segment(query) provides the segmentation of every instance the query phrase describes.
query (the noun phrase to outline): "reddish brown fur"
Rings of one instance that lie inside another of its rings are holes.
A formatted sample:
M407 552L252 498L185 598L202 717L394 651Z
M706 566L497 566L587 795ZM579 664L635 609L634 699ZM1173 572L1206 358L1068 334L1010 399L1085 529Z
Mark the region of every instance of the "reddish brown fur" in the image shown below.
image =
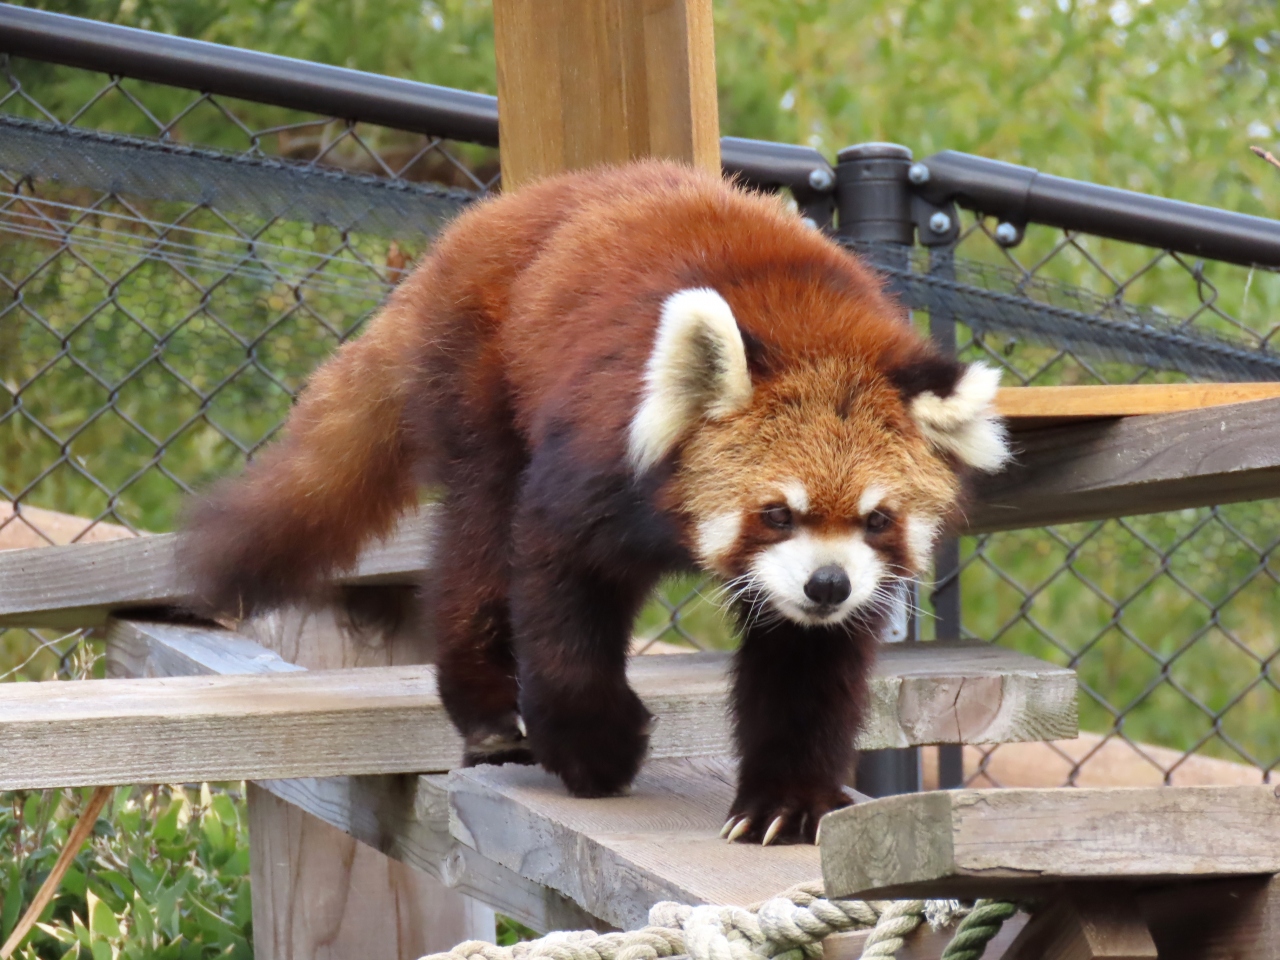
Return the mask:
M799 470L813 479L817 515L832 523L856 522L856 488L839 480L859 454L859 485L884 475L903 488L900 496L941 514L956 497L955 471L929 450L907 416L894 371L937 362L862 265L778 203L673 164L649 163L551 179L472 209L440 237L429 259L401 285L368 332L318 371L287 427L285 439L236 482L218 488L192 515L186 557L206 609L241 614L308 595L327 575L352 564L365 541L385 534L415 496L415 480L439 487L445 498L429 600L439 628L441 693L467 742L469 760L537 758L582 796L615 793L632 778L647 745L648 714L625 683L625 652L631 619L659 575L691 564L693 525L726 498ZM744 778L735 810L754 816L756 840L775 812L796 813L785 837L811 840L820 814L842 802L839 790L865 697L865 677L878 624L871 618L840 629L806 630L793 624L749 629L738 664L737 717ZM760 345L758 394L742 417L700 427L665 461L637 479L626 462L627 438L664 299L689 287L712 287L726 298L749 341ZM827 439L776 457L765 454L770 431L813 428L817 416ZM527 744L517 730L517 710L529 724Z

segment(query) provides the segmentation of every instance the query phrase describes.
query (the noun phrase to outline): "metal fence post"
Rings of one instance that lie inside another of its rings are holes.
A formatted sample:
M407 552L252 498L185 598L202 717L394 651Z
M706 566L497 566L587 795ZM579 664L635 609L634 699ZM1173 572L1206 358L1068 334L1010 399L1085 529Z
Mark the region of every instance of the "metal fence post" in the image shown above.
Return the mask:
M839 153L836 177L837 233L844 240L867 245L862 252L870 261L901 270L908 266L915 233L908 176L912 155L907 147L888 143L867 143L846 148ZM917 748L861 752L856 771L856 785L861 792L878 797L921 790L920 756ZM907 623L898 631L903 642L912 642L917 638L913 618L908 614Z

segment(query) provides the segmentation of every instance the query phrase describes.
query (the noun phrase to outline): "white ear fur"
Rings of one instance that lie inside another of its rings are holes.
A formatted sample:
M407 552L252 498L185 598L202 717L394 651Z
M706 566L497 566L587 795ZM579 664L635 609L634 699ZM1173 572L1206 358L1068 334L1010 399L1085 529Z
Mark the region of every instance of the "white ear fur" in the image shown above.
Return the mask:
M716 291L704 288L682 290L670 296L664 303L655 343L646 368L641 402L630 425L628 455L637 474L646 470L663 458L699 418L723 419L747 407L753 393L743 341L729 305Z
M910 414L930 442L937 447L956 456L967 465L986 472L994 472L1007 463L1011 456L1004 427L994 410L993 403L999 384L1000 372L981 363L973 363L966 369L950 395L944 398L928 391L919 394L910 402Z

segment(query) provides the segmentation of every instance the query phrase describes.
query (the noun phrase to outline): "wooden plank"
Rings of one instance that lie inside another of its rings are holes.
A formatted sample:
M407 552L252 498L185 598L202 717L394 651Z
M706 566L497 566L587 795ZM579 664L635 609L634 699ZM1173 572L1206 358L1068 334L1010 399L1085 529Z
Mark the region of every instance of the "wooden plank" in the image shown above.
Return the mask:
M1086 422L1078 425L1023 432L1015 436L1016 462L1000 474L980 480L967 514L967 532L976 533L1172 510L1280 496L1280 398L1182 412ZM111 610L180 604L187 591L176 575L173 537L159 536L135 540L0 553L0 625L71 627L101 625ZM406 519L396 537L364 554L358 569L338 582L364 584L415 584L421 577L431 521L430 508L420 517Z
M179 606L192 590L182 579L176 560L177 534L166 534L130 540L0 552L0 626L44 626L61 629L104 626L110 613L150 608ZM416 584L422 575L434 507L425 505L417 516L408 519L391 539L366 551L355 571L338 578L337 583L359 585Z
M1280 397L1280 382L1260 382L1256 383L1151 384L1025 387L1001 388L994 401L997 411L1008 420L1011 431L1018 431L1087 420L1178 412Z
M503 184L507 190L557 172L651 156L680 160L720 174L719 132L711 0L565 0L552 4L531 0L498 0L493 4Z
M463 940L494 938L495 918L490 907L444 888L434 878L363 845L251 782L248 786L252 868L254 957L264 960L304 960L355 957L365 960L414 960L426 951L445 951Z
M63 545L75 542L86 543L132 538L139 536L127 528L119 525L32 506L24 503L18 505L6 500L0 500L0 550L48 546L54 544Z
M823 873L829 895L887 897L1028 895L1028 887L1065 881L1206 878L1280 872L1280 791L1269 785L1254 786L1047 790L1030 789L941 791L879 799L831 814L821 824Z
M0 685L0 790L80 785L448 771L461 755L461 741L447 719L436 692L434 669L426 665L238 676L190 677ZM987 644L886 644L875 669L868 722L857 743L862 750L964 740L985 743L1068 737L1076 732L1075 673ZM728 654L695 654L632 658L628 674L635 690L661 722L654 731L650 755L654 758L726 755L733 751L726 716ZM156 748L138 752L136 744L146 742Z
M1280 960L1280 877L1269 877L1181 884L1141 891L1137 899L1151 931L1162 960Z
M643 925L652 904L665 899L689 904L712 903L746 905L763 900L793 885L816 879L821 871L817 849L808 845L763 847L728 843L717 837L733 796L734 766L729 760L711 758L651 762L645 766L628 796L585 800L568 796L558 780L540 769L524 767L481 767L453 771L449 783L453 835L484 856L564 894L592 914L625 929Z
M969 532L1022 528L1165 511L1280 496L1280 398L1207 409L1096 422L1017 434L1014 463L1000 474L980 481L967 517Z
M375 850L428 875L458 893L478 900L538 931L600 927L601 923L552 890L527 880L458 843L449 832L446 776L389 775L383 776L311 778L259 781L256 786ZM110 676L172 676L301 670L267 649L234 634L184 626L114 621L108 634L107 657ZM294 845L310 849L313 862L318 841L331 848L336 844L302 822L292 824L309 842ZM276 811L277 819L288 820L292 815ZM366 876L361 885L366 892L370 882Z
M1056 891L1050 896L1048 904L1036 913L1008 949L1002 960L1157 960L1157 946L1130 890L1120 886L1105 884L1085 884Z

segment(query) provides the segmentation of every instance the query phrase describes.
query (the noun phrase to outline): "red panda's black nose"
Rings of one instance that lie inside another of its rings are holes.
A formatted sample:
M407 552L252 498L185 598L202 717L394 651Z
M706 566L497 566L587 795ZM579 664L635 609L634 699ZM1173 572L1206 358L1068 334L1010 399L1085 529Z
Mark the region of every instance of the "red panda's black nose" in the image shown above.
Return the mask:
M812 602L833 606L843 602L851 594L851 583L844 569L838 565L830 564L820 568L813 573L805 584L804 589L805 594Z

